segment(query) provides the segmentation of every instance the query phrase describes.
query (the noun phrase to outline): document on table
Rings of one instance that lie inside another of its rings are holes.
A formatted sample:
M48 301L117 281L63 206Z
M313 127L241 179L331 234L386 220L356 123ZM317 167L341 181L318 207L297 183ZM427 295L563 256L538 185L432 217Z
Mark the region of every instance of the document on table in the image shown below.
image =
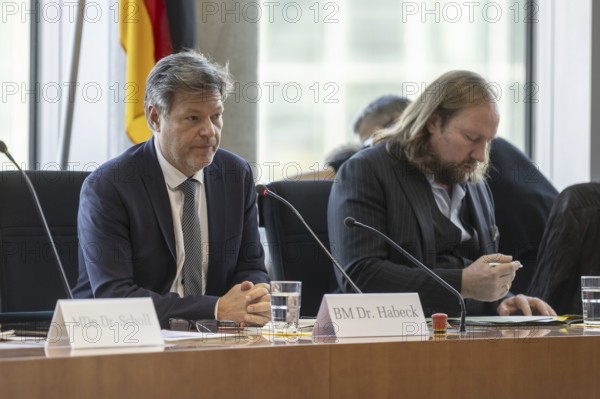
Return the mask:
M194 331L183 331L161 330L162 337L165 343L169 343L181 341L196 340L201 341L221 339L226 335L233 335L226 333L202 333Z
M267 338L271 336L280 337L291 337L302 338L311 337L313 327L316 319L300 319L298 329L293 328L281 330L272 328L271 322L262 327L247 327L236 332L230 332L202 333L194 331L182 331L162 330L161 333L165 343L174 343L184 341L193 341L211 343L215 343L219 341L224 342L228 342L238 339L243 338L247 341L256 341L257 338L263 336Z
M556 325L565 324L581 318L580 316L568 315L562 316L484 316L466 317L466 325L477 326L531 326ZM448 321L451 325L459 324L459 318L449 318Z
M5 340L9 338L14 336L15 335L15 331L13 330L10 330L6 331L0 332L0 340Z

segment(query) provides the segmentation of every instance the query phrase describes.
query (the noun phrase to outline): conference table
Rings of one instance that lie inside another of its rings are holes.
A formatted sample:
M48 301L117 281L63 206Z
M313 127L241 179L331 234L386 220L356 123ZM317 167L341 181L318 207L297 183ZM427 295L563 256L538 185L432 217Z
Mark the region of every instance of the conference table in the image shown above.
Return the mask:
M320 337L275 338L259 335L246 336L225 334L209 340L187 340L161 347L128 349L129 353L116 353L110 350L88 350L46 354L42 346L19 341L0 342L0 398L76 397L85 398L144 398L148 397L171 398L193 397L204 398L446 398L600 398L600 330L560 325L555 326L501 327L468 327L467 333L459 334L450 329L446 335L417 337L350 338Z

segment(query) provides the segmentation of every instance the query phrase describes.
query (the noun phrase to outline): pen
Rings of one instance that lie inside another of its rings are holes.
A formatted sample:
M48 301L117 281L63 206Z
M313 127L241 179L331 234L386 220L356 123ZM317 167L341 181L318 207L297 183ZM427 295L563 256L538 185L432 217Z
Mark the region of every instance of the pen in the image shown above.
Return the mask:
M267 331L263 332L263 335L279 337L308 337L312 336L312 332L302 332L292 333L278 332Z
M490 262L488 263L491 268L495 267L501 264L502 263L496 262ZM519 265L519 268L521 268L524 266L518 261L513 261Z

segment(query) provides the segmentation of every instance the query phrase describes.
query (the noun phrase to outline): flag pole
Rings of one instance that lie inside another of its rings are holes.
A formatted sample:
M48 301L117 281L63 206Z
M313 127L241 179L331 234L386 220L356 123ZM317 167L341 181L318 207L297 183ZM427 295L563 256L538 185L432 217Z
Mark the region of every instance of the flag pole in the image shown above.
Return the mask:
M78 74L80 55L84 13L85 5L85 0L78 0L78 7L75 30L75 34L72 51L72 58L68 84L67 99L61 133L59 139L58 155L57 157L62 170L67 170L72 131L74 106L75 106L75 97Z

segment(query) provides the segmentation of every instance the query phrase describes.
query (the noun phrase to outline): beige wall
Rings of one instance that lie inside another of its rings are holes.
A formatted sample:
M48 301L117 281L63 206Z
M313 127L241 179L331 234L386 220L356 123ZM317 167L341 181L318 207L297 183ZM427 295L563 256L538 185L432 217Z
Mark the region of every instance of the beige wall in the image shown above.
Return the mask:
M217 2L212 1L208 2L202 1L197 1L198 40L199 50L222 64L229 62L230 71L239 87L251 82L258 82L258 22L254 22L244 14L243 8L244 1L225 0ZM221 147L231 151L241 156L250 162L257 162L257 135L258 103L246 101L240 96L231 95L225 104L224 127Z

